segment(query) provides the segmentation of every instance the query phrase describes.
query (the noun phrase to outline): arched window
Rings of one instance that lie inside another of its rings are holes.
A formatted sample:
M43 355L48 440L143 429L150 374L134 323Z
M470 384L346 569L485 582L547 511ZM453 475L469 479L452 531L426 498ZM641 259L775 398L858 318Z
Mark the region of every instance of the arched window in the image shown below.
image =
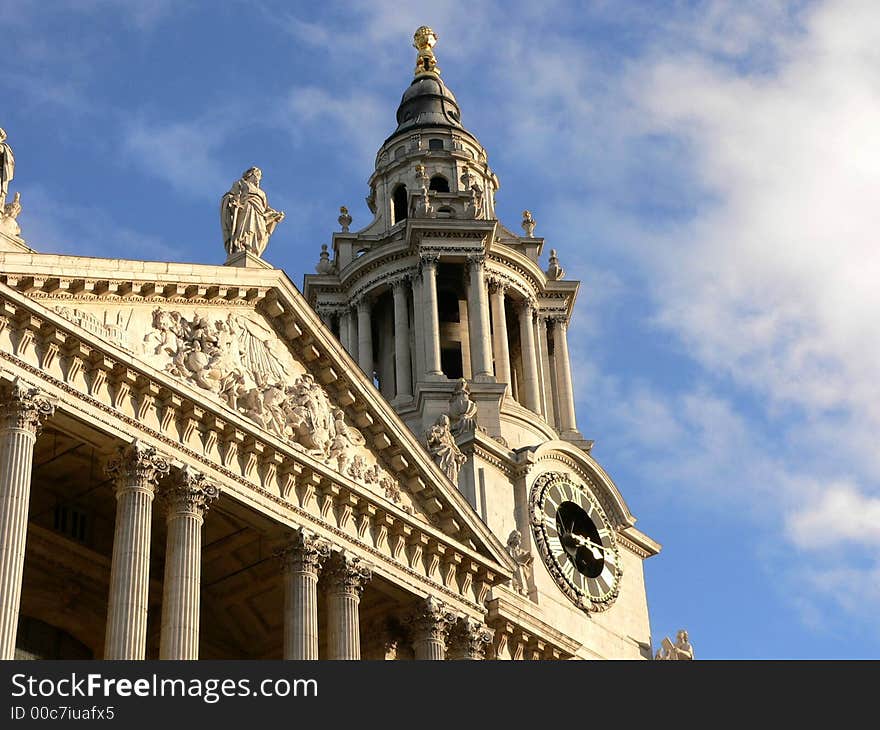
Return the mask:
M407 218L408 197L405 185L399 184L393 191L392 205L393 209L393 219L392 224L395 224Z
M444 150L444 141L441 139L429 139L429 150Z
M447 193L450 191L447 179L441 175L435 175L430 179L429 190L443 193Z

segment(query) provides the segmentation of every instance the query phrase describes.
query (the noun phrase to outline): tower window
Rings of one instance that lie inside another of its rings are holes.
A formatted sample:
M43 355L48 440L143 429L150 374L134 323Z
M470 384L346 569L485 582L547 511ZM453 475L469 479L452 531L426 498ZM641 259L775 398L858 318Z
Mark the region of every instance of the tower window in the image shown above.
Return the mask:
M430 190L443 193L447 193L450 191L447 179L441 175L435 175L430 179L429 186Z
M392 200L393 216L392 225L407 218L408 197L405 185L400 184L394 188Z
M444 150L444 141L441 139L429 139L429 150Z

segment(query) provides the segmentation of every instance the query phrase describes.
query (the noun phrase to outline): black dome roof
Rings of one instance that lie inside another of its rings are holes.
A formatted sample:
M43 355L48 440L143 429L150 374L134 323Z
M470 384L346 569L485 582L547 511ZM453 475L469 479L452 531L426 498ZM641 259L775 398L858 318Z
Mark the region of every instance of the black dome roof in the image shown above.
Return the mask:
M394 134L421 127L449 127L459 129L464 129L460 121L460 109L453 93L448 89L439 76L433 73L425 73L417 76L404 93L396 115L398 126Z

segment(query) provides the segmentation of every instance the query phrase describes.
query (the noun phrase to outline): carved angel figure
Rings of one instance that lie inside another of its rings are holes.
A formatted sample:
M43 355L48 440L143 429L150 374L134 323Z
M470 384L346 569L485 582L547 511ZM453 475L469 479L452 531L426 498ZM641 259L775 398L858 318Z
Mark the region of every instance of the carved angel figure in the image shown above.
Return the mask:
M245 251L260 257L268 244L269 239L278 223L284 219L285 213L272 209L268 204L266 194L260 187L262 172L258 167L252 167L244 172L242 176L221 199L220 214L224 246L228 255Z
M517 591L526 596L528 592L528 582L531 575L533 557L530 552L522 548L522 536L519 530L514 529L511 533L507 541L506 548L508 553L513 559L516 564L517 568L513 576L513 584Z
M458 447L451 431L449 417L442 413L435 423L426 432L427 447L435 462L453 483L457 482L459 471L466 459Z

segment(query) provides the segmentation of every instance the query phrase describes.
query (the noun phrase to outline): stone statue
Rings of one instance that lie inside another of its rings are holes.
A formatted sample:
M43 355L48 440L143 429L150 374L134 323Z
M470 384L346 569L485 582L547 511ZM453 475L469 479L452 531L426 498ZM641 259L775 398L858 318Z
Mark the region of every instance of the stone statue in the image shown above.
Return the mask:
M452 432L456 436L464 434L469 435L473 434L476 428L477 404L470 399L469 387L465 378L460 378L457 382L455 390L450 400L449 411Z
M15 162L13 153L11 147L6 143L7 135L4 129L0 128L0 210L5 208L9 185L14 176Z
M555 249L551 249L548 268L546 274L549 279L553 281L563 279L565 275L565 271L561 266Z
M266 194L260 187L262 174L260 168L252 167L244 172L242 176L221 199L220 214L224 245L228 256L244 251L257 256L262 255L275 228L285 217L284 213L273 209L268 204Z
M527 237L532 238L533 236L536 223L529 210L524 210L523 213L522 227Z
M18 215L21 213L22 207L20 201L20 193L17 191L12 202L4 205L0 211L0 232L16 237L20 236L21 230L17 220Z
M689 641L689 636L687 630L683 629L678 631L675 643L665 636L654 658L657 660L694 660L694 654L693 648Z
M457 483L458 475L461 467L466 459L458 447L451 431L449 417L445 414L441 414L434 425L430 427L426 433L427 447L435 462L453 483Z
M531 575L533 556L526 550L522 548L522 536L519 530L514 529L511 533L507 541L506 548L508 553L517 565L516 570L513 576L513 582L514 586L518 592L524 595L528 595L528 582Z

